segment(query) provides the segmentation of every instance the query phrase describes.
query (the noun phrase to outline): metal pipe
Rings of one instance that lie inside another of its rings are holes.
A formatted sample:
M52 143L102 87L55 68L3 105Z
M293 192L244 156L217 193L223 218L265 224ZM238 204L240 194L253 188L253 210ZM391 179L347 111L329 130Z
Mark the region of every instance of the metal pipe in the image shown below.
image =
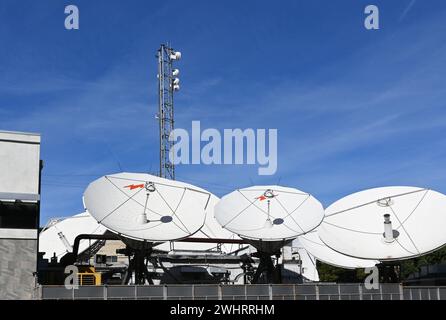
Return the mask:
M198 243L196 242L203 243L219 243L238 244L246 244L248 243L244 240L240 239L232 239L214 238L186 238L181 240L177 240L174 242L193 242Z
M90 240L121 240L121 239L118 234L110 233L106 233L102 235L83 234L79 235L75 238L75 239L73 247L73 255L77 258L79 247L80 241L89 239Z

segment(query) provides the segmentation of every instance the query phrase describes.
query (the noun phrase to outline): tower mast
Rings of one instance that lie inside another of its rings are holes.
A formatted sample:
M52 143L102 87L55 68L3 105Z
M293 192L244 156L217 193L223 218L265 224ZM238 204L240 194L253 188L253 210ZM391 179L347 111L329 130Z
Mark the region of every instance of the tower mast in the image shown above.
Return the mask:
M180 89L178 76L179 74L179 70L173 68L173 62L181 59L181 52L176 51L167 45L162 44L157 54L158 62L158 84L159 104L158 117L159 121L160 155L160 165L159 176L168 179L175 180L175 165L170 161L169 154L173 152L174 141L169 141L169 137L174 129L174 93Z

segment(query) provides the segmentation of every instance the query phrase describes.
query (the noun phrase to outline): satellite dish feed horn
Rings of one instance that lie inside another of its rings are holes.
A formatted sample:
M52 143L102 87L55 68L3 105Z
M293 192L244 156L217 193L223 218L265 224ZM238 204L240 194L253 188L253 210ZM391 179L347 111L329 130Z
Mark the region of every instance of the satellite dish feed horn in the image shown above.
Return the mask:
M144 207L144 210L138 218L137 222L142 225L147 224L145 223L152 222L147 217L147 203L149 200L149 198L150 194L156 191L155 185L153 182L149 181L145 183L144 187L146 190L146 195L147 193L146 200Z
M385 214L384 217L384 234L385 242L391 243L392 242L395 240L393 233L392 223L390 220L390 214Z
M273 223L271 222L270 215L270 200L268 199L267 202L268 207L267 210L267 218L264 225L265 228L271 228L273 227ZM269 198L266 194L268 192L265 192L265 194L266 197Z
M386 243L390 243L394 242L399 235L399 233L397 230L393 230L392 223L390 219L390 214L385 214L384 217L384 230L383 237L384 235L384 240Z

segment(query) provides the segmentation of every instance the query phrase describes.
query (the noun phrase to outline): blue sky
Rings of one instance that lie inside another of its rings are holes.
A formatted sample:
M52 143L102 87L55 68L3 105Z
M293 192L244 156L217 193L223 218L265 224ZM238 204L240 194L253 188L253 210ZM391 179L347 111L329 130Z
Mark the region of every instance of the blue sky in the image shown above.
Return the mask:
M45 163L42 181L42 225L51 217L69 216L82 211L82 194L89 182L103 175L120 171L120 166L126 171L155 173L158 169L158 124L154 117L157 111L156 49L167 40L184 54L180 63L182 90L176 96L176 127L190 128L192 120L200 120L203 128L278 128L278 172L273 176L257 176L257 166L219 166L187 165L177 166L177 178L203 187L221 196L236 188L257 184L282 184L310 192L326 205L347 194L367 188L388 185L410 185L428 187L446 193L445 147L446 143L446 3L442 1L399 0L391 1L224 1L65 1L49 0L29 1L1 0L0 12L0 130L40 132L42 136L42 158ZM380 30L370 32L364 28L364 7L373 3L380 8ZM80 12L80 31L64 30L64 7L69 4L78 5Z

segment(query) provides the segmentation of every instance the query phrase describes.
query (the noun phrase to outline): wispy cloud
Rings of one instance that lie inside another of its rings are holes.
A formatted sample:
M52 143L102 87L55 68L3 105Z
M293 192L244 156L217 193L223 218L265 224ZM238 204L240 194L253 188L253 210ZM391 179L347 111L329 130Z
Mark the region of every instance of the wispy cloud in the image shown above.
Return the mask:
M399 19L400 22L404 19L411 9L412 9L416 2L416 0L411 0L410 2L404 10L400 16Z

